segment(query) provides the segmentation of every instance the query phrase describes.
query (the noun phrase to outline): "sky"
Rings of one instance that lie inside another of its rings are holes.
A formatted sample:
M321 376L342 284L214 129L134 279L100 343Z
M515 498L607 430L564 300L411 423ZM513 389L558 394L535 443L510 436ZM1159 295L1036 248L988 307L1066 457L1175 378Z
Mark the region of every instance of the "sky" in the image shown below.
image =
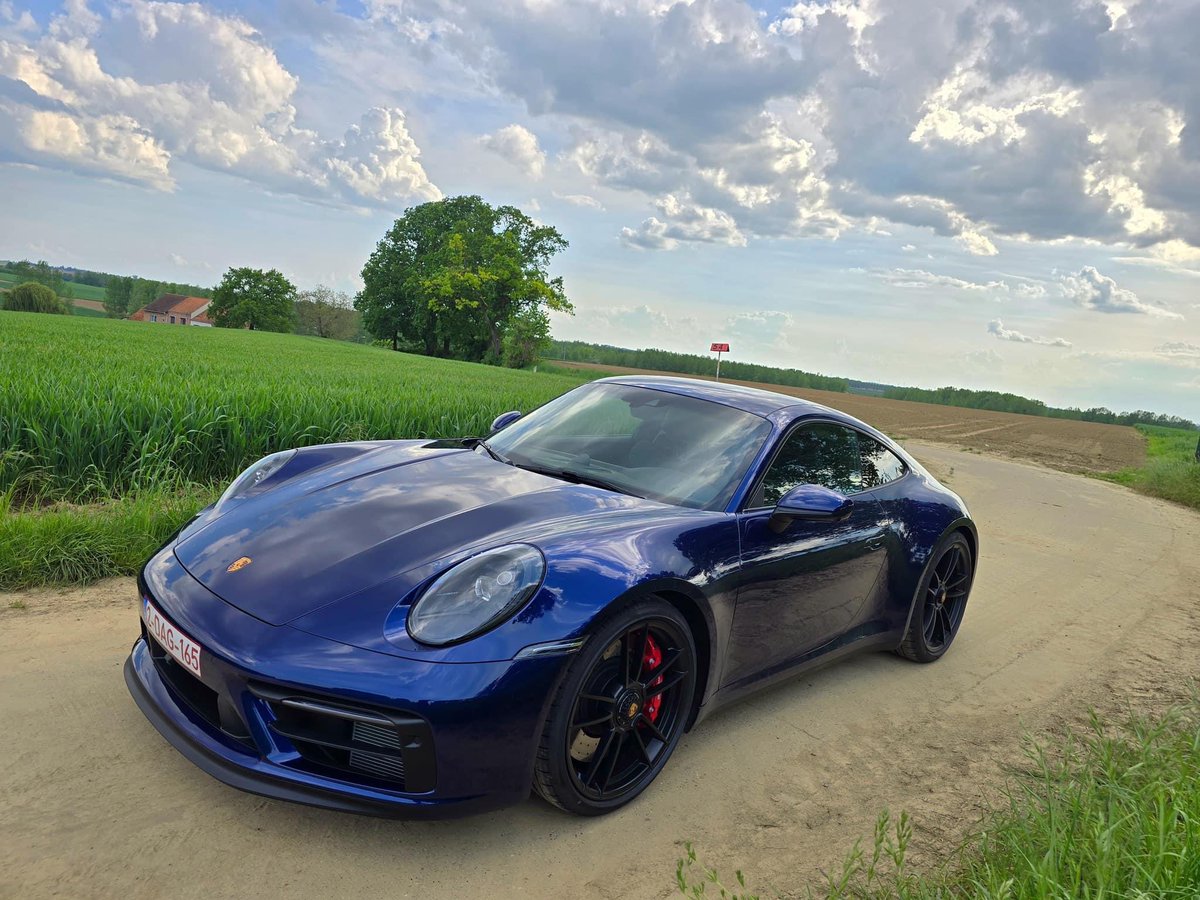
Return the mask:
M321 283L353 293L364 262L393 219L415 204L467 192L519 207L563 232L571 247L555 261L577 313L553 319L556 337L695 352L728 340L733 358L887 383L1005 389L1061 405L1143 408L1200 419L1200 5L1192 0L808 0L759 4L735 0L214 0L203 2L0 2L0 255L210 285L230 266L278 267L302 289Z

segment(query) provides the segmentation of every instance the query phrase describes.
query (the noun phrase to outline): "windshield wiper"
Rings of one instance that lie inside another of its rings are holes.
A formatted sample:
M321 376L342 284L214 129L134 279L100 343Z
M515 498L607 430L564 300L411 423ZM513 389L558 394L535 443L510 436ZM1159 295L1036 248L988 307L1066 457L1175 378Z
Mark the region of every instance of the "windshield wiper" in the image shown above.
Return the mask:
M497 461L509 465L514 465L512 461L495 449L483 438L466 438L463 443L470 443L472 447L482 447L488 455Z
M521 465L517 467L540 474L577 484L581 484L596 487L629 496L645 499L642 494L638 494L623 486L591 475L573 470L565 469L560 470L527 465Z

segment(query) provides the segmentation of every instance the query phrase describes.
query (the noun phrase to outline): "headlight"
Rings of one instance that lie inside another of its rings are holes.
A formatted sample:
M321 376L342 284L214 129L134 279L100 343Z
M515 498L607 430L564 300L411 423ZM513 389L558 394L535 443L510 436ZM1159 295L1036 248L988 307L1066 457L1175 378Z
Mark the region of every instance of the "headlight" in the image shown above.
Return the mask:
M413 604L407 618L407 630L415 640L428 645L441 646L462 641L491 629L510 617L528 602L540 585L545 572L545 563L540 551L529 545L513 544L483 552L460 563L438 577Z
M229 502L238 498L277 472L290 461L297 451L293 449L268 455L244 471L226 490L217 502L214 512L219 513Z

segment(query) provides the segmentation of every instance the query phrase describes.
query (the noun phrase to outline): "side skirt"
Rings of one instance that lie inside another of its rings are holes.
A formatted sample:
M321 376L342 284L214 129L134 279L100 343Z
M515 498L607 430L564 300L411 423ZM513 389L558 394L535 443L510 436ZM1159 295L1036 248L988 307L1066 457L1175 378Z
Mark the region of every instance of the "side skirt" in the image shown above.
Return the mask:
M797 660L789 661L776 669L721 687L699 711L693 727L715 711L724 708L772 687L831 665L848 657L863 653L894 650L902 638L902 633L888 631L846 637L835 646L826 645Z

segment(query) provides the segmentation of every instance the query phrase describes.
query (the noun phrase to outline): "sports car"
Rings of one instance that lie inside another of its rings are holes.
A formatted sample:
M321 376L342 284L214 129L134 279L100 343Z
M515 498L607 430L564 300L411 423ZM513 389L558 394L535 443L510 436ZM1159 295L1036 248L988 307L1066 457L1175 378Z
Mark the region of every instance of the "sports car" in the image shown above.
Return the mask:
M504 413L483 438L357 442L306 447L273 454L253 465L150 559L140 576L140 631L125 667L126 684L140 709L168 741L208 774L248 792L340 810L383 815L453 815L515 803L535 793L572 814L597 815L622 807L655 781L687 731L717 708L796 673L859 651L890 651L926 664L945 654L961 625L978 558L978 533L963 502L884 434L838 411L782 394L696 379L620 376L586 384L528 413Z

